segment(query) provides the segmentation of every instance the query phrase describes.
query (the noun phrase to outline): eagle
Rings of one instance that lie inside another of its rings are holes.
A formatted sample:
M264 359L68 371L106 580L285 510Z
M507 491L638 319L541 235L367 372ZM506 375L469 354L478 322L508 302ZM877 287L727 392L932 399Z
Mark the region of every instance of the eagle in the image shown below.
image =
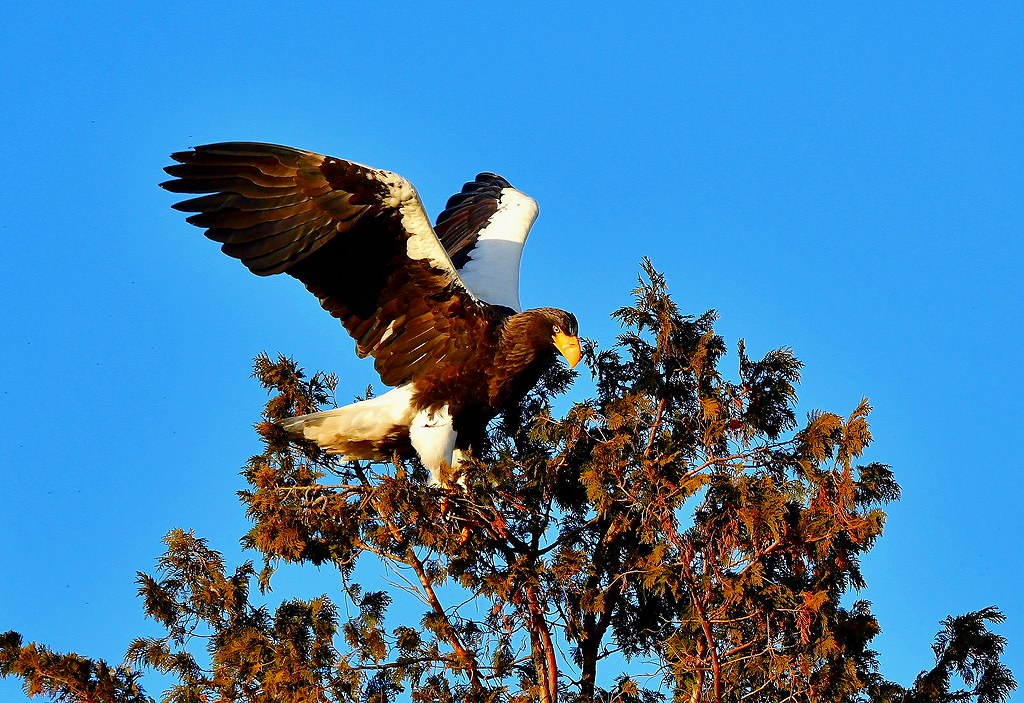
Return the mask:
M382 382L393 389L381 395L332 410L290 418L283 423L286 430L348 460L380 460L417 455L431 474L431 483L444 485L445 467L458 466L470 452L483 446L488 422L506 408L520 401L562 354L571 369L581 358L577 318L566 310L548 307L522 311L519 299L519 271L523 246L539 211L535 201L495 173L481 173L450 198L433 227L413 183L396 173L292 147L254 142L229 142L200 146L170 155L176 163L163 169L174 178L160 185L173 193L199 195L173 205L222 249L260 277L283 273L298 279L355 340L358 356L372 356Z

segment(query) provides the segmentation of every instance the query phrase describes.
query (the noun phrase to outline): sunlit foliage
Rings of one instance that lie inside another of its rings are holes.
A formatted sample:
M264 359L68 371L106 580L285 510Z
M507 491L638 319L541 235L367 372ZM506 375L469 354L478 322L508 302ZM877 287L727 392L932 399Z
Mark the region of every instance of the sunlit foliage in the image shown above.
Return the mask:
M842 414L814 410L801 423L795 411L801 364L788 347L753 360L740 340L733 370L727 371L728 344L715 332L716 313L686 316L669 296L664 278L646 261L632 304L613 313L624 329L611 349L588 344L585 355L596 391L557 419L550 404L576 377L560 365L520 404L495 421L484 453L454 475L450 491L428 486L417 462L344 463L286 435L278 421L331 404L338 380L320 372L307 377L290 358L257 357L254 375L272 395L256 428L266 448L242 472L251 486L239 495L254 524L242 543L262 556L262 569L248 562L230 572L219 554L190 532L172 530L155 575L138 575L146 614L165 629L166 636L135 639L119 668L74 655L59 655L9 632L0 642L0 673L24 678L27 692L69 701L145 701L136 672L146 666L177 678L162 699L173 703L225 701L473 701L768 702L991 703L1007 700L1016 683L1000 659L1006 641L986 626L1003 618L995 607L947 620L935 643L936 665L907 689L882 678L871 642L881 629L865 600L844 607L844 596L866 585L859 561L883 533L886 503L899 499L900 490L888 465L862 460L872 440L866 399ZM269 590L276 567L285 562L334 566L345 584L332 599L288 600L271 613L250 589ZM369 587L354 581L356 563L377 560L383 579ZM418 617L394 621L394 599L414 595Z

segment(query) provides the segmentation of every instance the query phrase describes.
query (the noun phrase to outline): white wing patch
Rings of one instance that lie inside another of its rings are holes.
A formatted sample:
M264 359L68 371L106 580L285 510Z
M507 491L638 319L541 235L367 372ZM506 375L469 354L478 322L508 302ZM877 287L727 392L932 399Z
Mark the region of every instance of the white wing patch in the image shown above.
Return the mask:
M451 274L453 279L459 276L448 254L436 236L418 193L412 183L398 174L387 171L377 171L378 178L389 188L390 196L383 201L385 206L398 208L401 214L403 226L410 236L407 242L407 255L414 260L428 259L434 266Z
M511 308L518 312L522 311L519 294L520 267L523 248L531 228L539 213L539 207L534 199L513 188L503 188L501 192L497 209L486 226L480 231L477 241L470 254L470 259L459 272L463 281L475 297L486 302Z

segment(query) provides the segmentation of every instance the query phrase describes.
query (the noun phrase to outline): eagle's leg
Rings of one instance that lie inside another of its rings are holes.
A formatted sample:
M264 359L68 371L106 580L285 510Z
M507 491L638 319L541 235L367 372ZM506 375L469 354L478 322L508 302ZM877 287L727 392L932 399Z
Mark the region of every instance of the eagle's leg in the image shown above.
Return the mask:
M453 422L447 406L434 410L425 409L418 412L411 423L409 430L410 441L419 456L422 463L431 473L429 485L447 486L443 478L443 465L452 466L457 434L453 427Z
M456 448L453 452L453 459L450 466L456 467L460 466L468 459L470 455L468 451Z

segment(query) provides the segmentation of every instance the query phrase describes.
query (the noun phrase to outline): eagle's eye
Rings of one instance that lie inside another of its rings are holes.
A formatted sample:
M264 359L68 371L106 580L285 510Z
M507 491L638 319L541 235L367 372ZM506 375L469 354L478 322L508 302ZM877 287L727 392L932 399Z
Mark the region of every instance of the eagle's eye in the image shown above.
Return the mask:
M562 332L561 328L557 325L556 324L553 328L553 333L555 334L559 334Z

